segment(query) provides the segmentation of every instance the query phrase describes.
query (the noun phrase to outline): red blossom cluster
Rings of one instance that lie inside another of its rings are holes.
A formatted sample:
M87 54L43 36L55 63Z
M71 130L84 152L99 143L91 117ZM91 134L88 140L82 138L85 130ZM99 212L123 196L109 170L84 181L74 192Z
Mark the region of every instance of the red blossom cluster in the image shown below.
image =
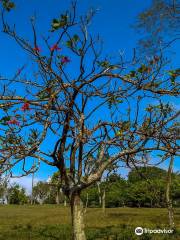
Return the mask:
M59 47L57 46L59 45L55 44L50 48L51 51L58 50L56 51L61 50L63 50Z
M36 45L33 49L34 51L39 52L41 51L41 48L37 46Z
M70 61L70 60L67 56L63 56L61 60L61 64L69 63Z
M22 111L26 111L30 110L30 105L27 101L26 104L25 102L21 108Z

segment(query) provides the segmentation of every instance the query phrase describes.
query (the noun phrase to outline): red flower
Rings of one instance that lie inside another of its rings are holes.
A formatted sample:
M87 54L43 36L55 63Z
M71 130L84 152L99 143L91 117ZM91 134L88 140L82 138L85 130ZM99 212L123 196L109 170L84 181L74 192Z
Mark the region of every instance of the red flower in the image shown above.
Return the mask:
M70 60L67 56L63 56L65 57L62 57L61 62L61 64L69 63L70 61Z
M30 110L30 104L26 102L26 104L25 102L21 108L22 111Z
M41 51L40 47L36 46L33 48L34 51L39 52Z
M61 48L59 48L57 44L55 44L49 49L52 51L57 50L61 50Z
M15 118L12 119L7 122L7 123L11 125L15 125L19 126L20 124L20 122Z

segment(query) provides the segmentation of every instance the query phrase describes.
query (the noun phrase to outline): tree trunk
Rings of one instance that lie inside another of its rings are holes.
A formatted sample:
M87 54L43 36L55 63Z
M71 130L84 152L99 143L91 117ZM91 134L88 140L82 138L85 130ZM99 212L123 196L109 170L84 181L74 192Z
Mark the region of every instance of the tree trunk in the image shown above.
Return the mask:
M70 203L71 204L71 208L72 226L72 239L75 240L86 240L86 238L84 228L83 208L83 204L80 198L80 194L78 193L76 193L72 195Z
M102 209L104 213L105 211L105 189L103 190L102 199Z
M31 192L32 190L31 195L31 205L33 205L34 201L33 189L34 187L34 171L32 174L32 181Z
M172 169L173 167L174 158L172 155L171 158L169 165L167 177L166 193L166 200L168 212L169 224L170 227L173 228L174 228L174 215L173 211L172 202L170 196L171 180Z
M88 192L86 195L86 203L84 213L86 213L88 205L89 197Z
M56 204L59 204L60 203L59 196L60 192L59 188L57 188L56 199Z
M151 198L150 203L151 209L153 206L153 202Z
M67 202L65 194L64 196L64 206L65 208L67 206Z
M100 184L101 183L97 182L98 193L99 197L99 205L101 208L102 202L101 193Z

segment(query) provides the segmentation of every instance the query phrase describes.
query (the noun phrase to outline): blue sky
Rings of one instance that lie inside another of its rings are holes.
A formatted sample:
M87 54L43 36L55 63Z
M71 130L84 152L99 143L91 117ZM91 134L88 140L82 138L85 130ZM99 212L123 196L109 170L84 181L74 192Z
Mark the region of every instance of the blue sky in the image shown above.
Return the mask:
M138 0L90 0L92 1L84 0L79 0L78 3L79 13L84 13L88 8L93 7L98 10L97 14L91 27L91 31L95 33L99 33L104 41L104 53L117 55L118 51L123 52L126 58L130 58L133 53L133 48L136 47L138 40L141 36L131 27L134 23L138 14L143 10L150 5L151 1L149 0L144 1ZM60 16L58 15L69 6L70 1L64 0L15 0L16 5L16 9L9 14L8 13L8 18L11 23L15 23L18 32L23 34L27 39L32 39L32 33L30 27L30 17L35 14L37 19L37 29L40 34L47 34L49 29L52 18ZM0 32L1 59L2 59L0 66L0 75L12 76L17 70L20 67L25 63L30 65L30 59L13 41L9 39ZM42 163L40 170L36 175L37 178L47 179L47 177L53 173L57 169L49 167ZM179 61L180 56L177 54L174 59L174 63ZM175 163L175 170L177 171L179 167L177 160ZM123 172L124 176L127 172ZM174 49L176 50L176 45Z
M123 51L125 55L130 57L132 54L132 48L135 47L138 36L130 25L134 24L134 20L138 13L151 3L149 0L145 1L135 0L136 1L114 0L93 0L89 1L85 0L79 0L79 12L83 13L91 7L98 9L98 11L91 28L93 33L100 33L100 34L104 40L105 48L104 52L116 54L118 50ZM35 13L37 20L37 30L42 34L46 34L50 28L51 18L58 17L60 12L66 9L69 5L70 1L65 0L61 1L57 0L15 0L16 5L16 9L9 14L8 13L8 18L11 23L16 24L17 31L27 37L27 39L32 39L32 33L30 29L30 17ZM21 50L14 41L4 37L1 32L0 45L4 47L1 50L1 54L3 58L0 68L1 73L7 73L7 68L10 75L12 70L16 71L17 67L21 66L22 62L28 61L28 57Z

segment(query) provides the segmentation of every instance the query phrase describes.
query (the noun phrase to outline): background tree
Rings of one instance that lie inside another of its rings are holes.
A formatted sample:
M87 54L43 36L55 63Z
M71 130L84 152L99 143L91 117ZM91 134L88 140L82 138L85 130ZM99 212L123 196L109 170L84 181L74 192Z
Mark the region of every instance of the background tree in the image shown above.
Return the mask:
M72 8L51 21L51 33L40 39L33 19L31 20L33 36L33 41L28 41L17 33L15 28L10 26L5 19L4 10L2 14L2 23L4 33L16 41L32 58L35 73L24 80L21 75L22 69L18 70L13 78L4 78L0 89L1 125L1 162L12 175L14 166L22 166L22 175L26 175L37 170L41 161L57 168L60 172L63 193L69 198L71 208L73 232L73 239L80 240L86 239L84 230L83 209L83 204L80 197L82 190L94 184L101 179L102 175L109 167L118 162L127 167L150 163L152 155L160 153L164 156L155 162L159 164L170 155L179 155L177 118L179 114L170 103L164 100L163 95L171 101L180 93L177 83L178 74L172 79L170 72L165 69L163 56L154 56L149 60L145 60L135 65L128 62L121 58L113 59L104 55L102 51L102 45L99 37L95 37L88 32L89 25L95 12L91 11L85 15L77 18L76 3L72 3ZM44 147L43 143L52 142ZM28 168L32 159L33 164Z
M4 176L1 176L0 179L0 198L2 201L2 203L7 203L7 198L8 192L7 194L8 188L8 178Z
M55 197L57 205L58 204L62 203L63 202L64 202L64 206L66 206L67 202L66 197L63 193L62 190L62 186L60 178L60 172L58 171L59 172L55 172L52 177L50 182L50 186L51 184Z
M128 185L126 180L124 179L119 175L115 173L112 173L108 178L106 183L107 187L105 187L106 189L106 206L109 207L121 207L126 205L127 199Z
M168 59L175 58L175 51L169 51L169 46L177 44L180 37L179 25L180 23L180 0L153 0L149 8L139 14L137 23L136 28L142 32L145 33L140 41L140 45L141 53L147 57L153 54L159 54L167 48L166 55ZM167 179L166 197L170 226L173 227L173 213L170 196L171 188L170 190L171 182L171 177L172 167L173 163L170 162ZM176 75L180 76L180 69L176 69L178 70L173 70L169 72L172 82L175 82ZM173 61L173 64L176 65L176 61ZM171 160L174 156L170 156Z
M33 188L33 194L34 200L35 200L41 204L43 204L44 203L47 198L48 200L48 198L50 194L50 187L48 183L46 182L39 181Z
M106 190L106 207L121 207L125 206L132 207L166 207L166 192L167 174L166 170L155 167L140 167L137 169L132 169L128 175L128 179L123 179L117 174L111 174L107 180L103 182ZM85 204L86 200L86 196L88 193L89 202L89 207L99 207L99 201L98 199L99 195L98 190L96 185L92 186L82 193L82 199ZM172 173L172 187L170 197L171 195L173 206L179 206L179 196L180 192L179 187L179 175L176 173Z
M133 183L138 182L144 180L162 179L164 179L165 181L166 175L166 170L157 167L153 167L147 166L149 167L144 167L132 168L128 175L128 178L129 182Z
M82 190L81 197L81 198L84 204L84 206L87 200L87 194L88 196L88 207L99 207L99 193L97 187L97 185L92 185L92 186L88 188L83 191Z
M128 180L130 184L130 194L129 196L130 202L136 206L153 207L164 207L165 205L165 192L166 182L167 172L163 169L162 169L155 167L139 167L131 170L128 175Z
M25 189L21 187L17 184L15 184L9 188L8 191L8 203L11 204L24 204L28 203L29 200L25 192Z
M178 173L173 176L172 174L172 184L171 191L171 195L173 206L178 207L180 206L180 190L179 192L180 186L180 174Z

